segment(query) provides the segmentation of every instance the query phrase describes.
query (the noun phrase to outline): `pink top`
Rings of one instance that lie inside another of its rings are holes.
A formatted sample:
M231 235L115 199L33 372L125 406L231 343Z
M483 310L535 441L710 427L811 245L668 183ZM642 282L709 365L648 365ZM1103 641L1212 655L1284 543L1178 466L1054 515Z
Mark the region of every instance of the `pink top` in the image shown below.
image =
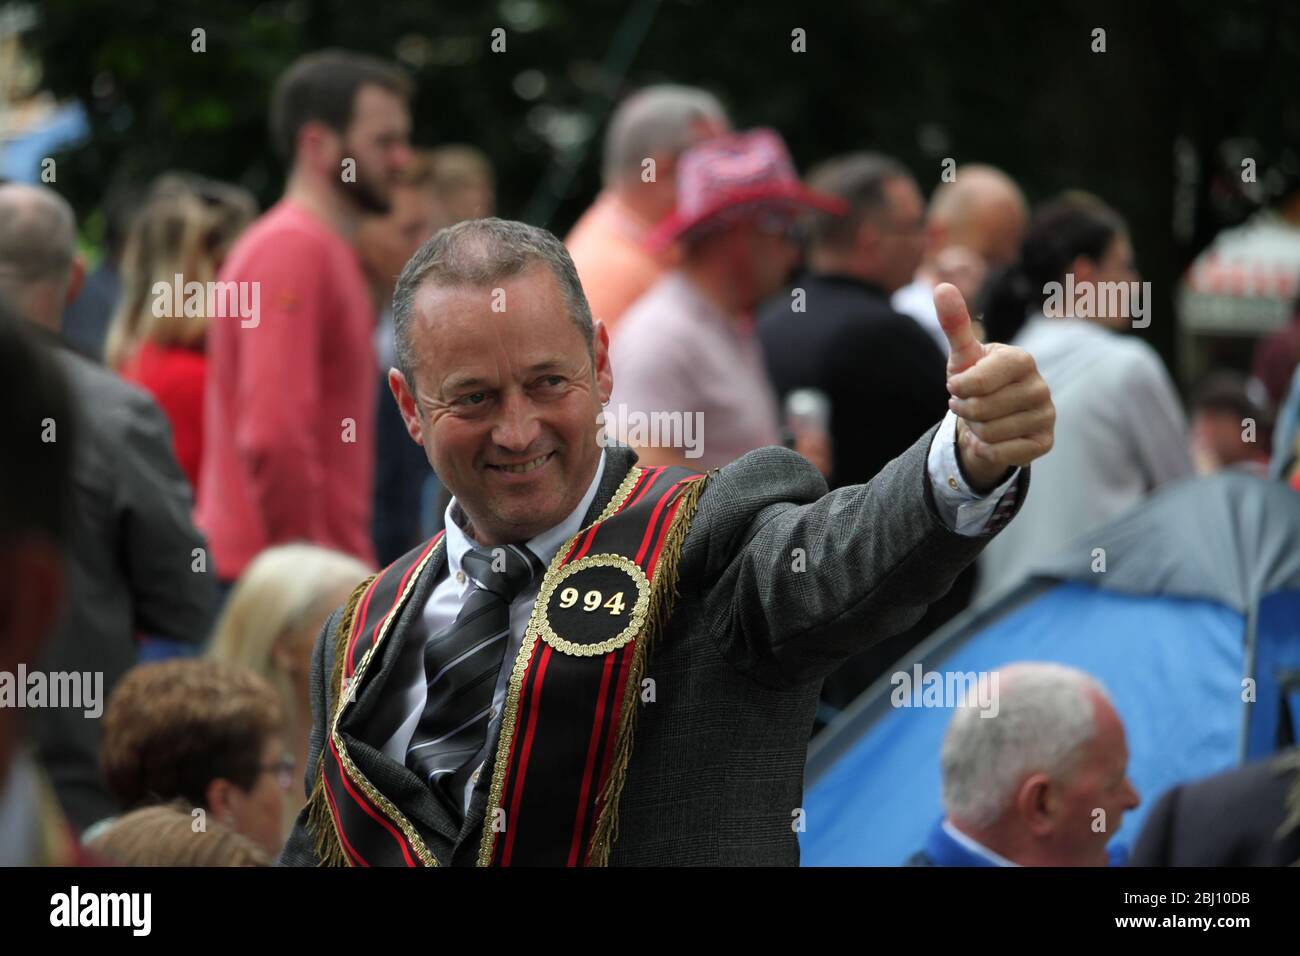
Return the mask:
M626 434L640 427L643 435L657 435L659 443L678 450L690 467L705 470L725 464L757 448L781 443L777 398L769 380L760 343L750 327L723 312L695 288L679 270L667 274L626 312L619 338L612 343L610 356L614 385L611 403L604 411L614 417L610 429L633 445L640 443ZM685 416L692 416L693 430L688 434Z
M373 564L371 518L376 394L372 337L376 317L358 255L351 243L298 205L283 199L263 216L235 243L218 280L257 284L258 315L251 319L212 317L208 334L209 373L205 398L205 438L196 522L207 535L219 577L233 580L261 549L296 539L335 548ZM253 286L240 287L245 301L252 301Z

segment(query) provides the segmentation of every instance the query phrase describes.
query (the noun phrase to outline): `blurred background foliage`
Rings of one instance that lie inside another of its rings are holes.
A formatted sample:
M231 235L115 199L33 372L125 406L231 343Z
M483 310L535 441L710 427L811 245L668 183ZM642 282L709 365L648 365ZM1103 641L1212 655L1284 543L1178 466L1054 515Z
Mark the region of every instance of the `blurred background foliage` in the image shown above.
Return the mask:
M1155 295L1151 343L1170 355L1176 326L1158 318L1170 314L1173 282L1218 229L1264 202L1288 151L1300 144L1300 102L1293 93L1300 54L1300 5L1263 0L1030 4L997 0L879 0L721 3L704 0L501 0L455 4L425 0L274 0L253 4L191 0L160 3L105 0L42 0L36 26L24 39L42 66L41 86L86 105L93 133L88 143L58 155L58 187L87 218L110 183L182 168L240 183L267 205L275 200L284 178L266 139L266 107L273 79L297 54L329 45L362 50L402 61L419 84L413 112L416 144L473 143L497 165L500 215L544 223L562 236L599 188L600 139L610 104L633 87L664 80L704 85L722 96L740 126L770 125L783 132L801 168L839 152L868 148L893 153L909 165L927 192L938 182L944 158L995 163L1017 177L1033 202L1068 187L1094 191L1128 217L1140 266ZM1240 159L1256 158L1260 183L1240 183ZM193 29L206 30L206 53L191 52ZM506 52L491 52L491 34L505 29ZM806 32L806 53L791 51L795 28ZM1092 52L1096 28L1105 29L1105 53Z

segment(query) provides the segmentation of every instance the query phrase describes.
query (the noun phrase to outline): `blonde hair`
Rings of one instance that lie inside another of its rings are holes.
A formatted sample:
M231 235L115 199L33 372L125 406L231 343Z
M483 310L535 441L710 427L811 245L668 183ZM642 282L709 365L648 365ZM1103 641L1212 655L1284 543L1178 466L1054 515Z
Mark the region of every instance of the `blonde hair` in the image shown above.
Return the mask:
M270 683L281 699L283 714L291 741L297 705L289 678L274 662L273 653L277 640L302 628L309 621L332 609L326 605L340 589L357 585L372 572L363 562L345 554L309 544L288 544L261 551L240 576L216 624L208 657L250 668Z
M172 315L155 316L153 288L158 281L171 286L176 275L182 275L184 284L193 281L205 283L215 279L217 266L234 240L256 215L256 202L243 189L195 177L167 173L155 181L141 210L134 218L128 232L120 268L122 291L109 328L105 349L106 365L119 370L143 341L192 347L202 345L209 317L189 315L175 302Z
M88 842L88 848L111 864L135 867L158 866L200 867L253 867L270 866L272 862L268 854L249 838L224 826L205 812L199 817L184 801L145 807L126 814L109 824L105 830ZM194 829L201 819L201 829Z

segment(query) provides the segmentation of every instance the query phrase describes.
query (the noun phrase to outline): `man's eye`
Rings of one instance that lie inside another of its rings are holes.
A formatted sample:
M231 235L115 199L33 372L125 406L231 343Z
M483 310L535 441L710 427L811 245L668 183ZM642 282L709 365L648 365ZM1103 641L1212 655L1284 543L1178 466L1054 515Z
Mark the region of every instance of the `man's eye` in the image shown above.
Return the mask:
M485 393L477 392L463 396L460 400L461 404L470 405L478 405L487 399Z
M563 384L565 381L564 377L559 375L551 375L546 377L542 380L542 384L547 386L556 387Z

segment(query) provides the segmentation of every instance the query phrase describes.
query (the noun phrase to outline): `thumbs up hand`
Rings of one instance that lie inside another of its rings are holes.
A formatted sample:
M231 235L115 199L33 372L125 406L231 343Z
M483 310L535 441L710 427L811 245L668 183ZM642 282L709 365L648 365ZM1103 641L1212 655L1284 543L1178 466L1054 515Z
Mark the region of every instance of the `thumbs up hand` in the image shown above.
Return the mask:
M1025 350L1002 344L981 344L974 336L966 304L956 286L944 283L937 286L934 297L939 320L950 346L947 370L950 409L957 415L957 446L961 466L972 489L985 494L1006 479L1013 467L1025 466L1048 452L1053 444L1055 411L1047 385L1039 374L1033 359Z

